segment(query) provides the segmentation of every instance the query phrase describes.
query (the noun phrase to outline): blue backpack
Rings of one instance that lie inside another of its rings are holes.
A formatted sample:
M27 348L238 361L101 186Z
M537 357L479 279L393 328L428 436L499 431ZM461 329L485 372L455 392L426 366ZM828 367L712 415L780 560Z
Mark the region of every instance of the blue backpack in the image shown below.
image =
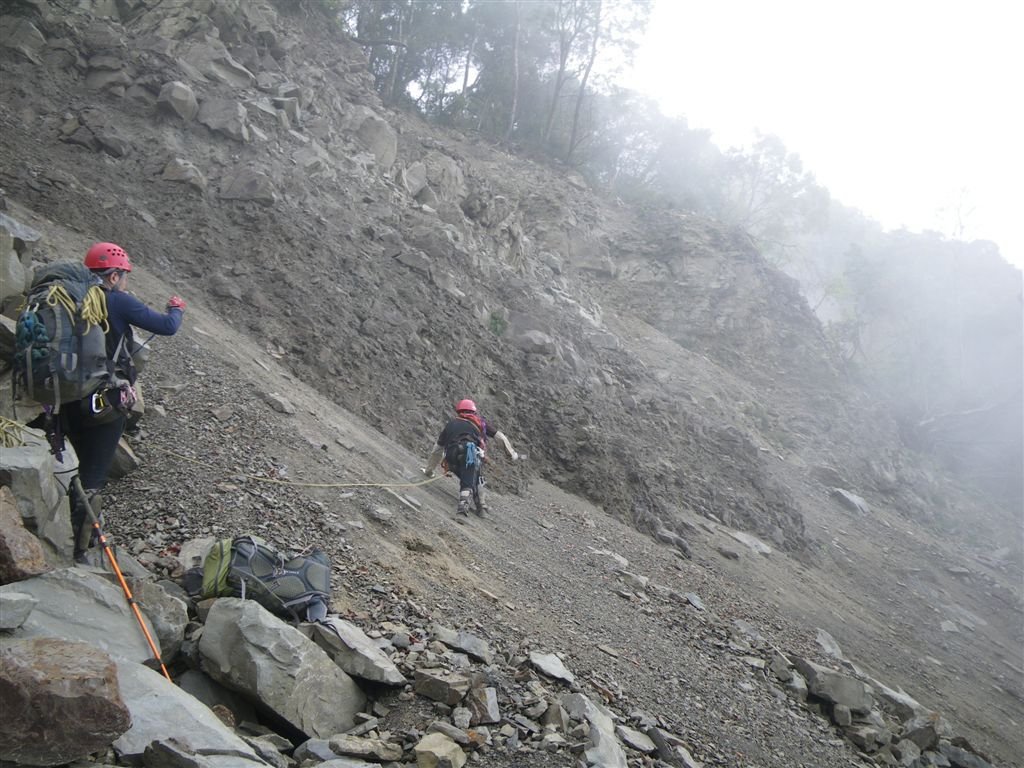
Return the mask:
M69 262L49 265L38 270L16 323L13 373L15 397L21 392L39 403L56 406L91 396L107 384L110 378L106 344L107 318L106 297L99 280L83 264Z

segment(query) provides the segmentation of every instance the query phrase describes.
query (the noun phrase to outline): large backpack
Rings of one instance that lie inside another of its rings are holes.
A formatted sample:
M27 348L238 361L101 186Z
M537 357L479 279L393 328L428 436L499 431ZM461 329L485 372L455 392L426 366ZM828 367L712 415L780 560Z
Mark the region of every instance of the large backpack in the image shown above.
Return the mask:
M471 467L482 463L481 451L475 440L470 435L464 435L456 442L448 446L445 453L445 466L447 470L461 471L461 469Z
M16 324L14 371L14 393L23 392L31 399L44 404L55 405L84 399L100 390L110 379L106 342L107 314L105 293L96 277L81 264L68 262L49 265L38 269Z
M250 536L239 536L232 539L223 539L216 542L205 558L201 594L203 598L226 596L254 599L273 613L300 621L315 621L326 617L329 606L330 586L330 564L326 555L317 549L304 556L284 556Z
M486 442L486 435L487 425L485 420L478 416L465 417L459 416L460 420L468 422L473 426L473 431L463 433L445 448L444 464L446 471L451 470L459 471L463 467L470 467L475 465L482 464Z

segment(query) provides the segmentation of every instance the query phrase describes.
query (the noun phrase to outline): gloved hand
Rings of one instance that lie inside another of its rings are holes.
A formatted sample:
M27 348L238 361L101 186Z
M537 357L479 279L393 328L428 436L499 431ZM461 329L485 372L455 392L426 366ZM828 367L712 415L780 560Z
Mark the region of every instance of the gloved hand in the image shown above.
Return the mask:
M519 453L513 450L511 454L511 460L516 461L520 458Z
M184 311L186 307L185 301L180 297L176 295L172 295L168 300L167 305L168 310L172 309L177 309Z
M425 467L422 467L420 470L423 475L428 478L433 478L435 474L433 470L429 470Z

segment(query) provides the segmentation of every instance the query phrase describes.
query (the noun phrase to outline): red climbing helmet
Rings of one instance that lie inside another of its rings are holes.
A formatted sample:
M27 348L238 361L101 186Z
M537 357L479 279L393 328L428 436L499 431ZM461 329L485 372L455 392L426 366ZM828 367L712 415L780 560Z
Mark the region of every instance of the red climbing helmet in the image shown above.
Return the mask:
M462 413L466 412L475 414L477 409L475 402L469 399L463 399L457 403L455 409L457 413Z
M102 241L91 246L84 257L84 266L91 270L117 270L129 272L133 269L127 252L116 244Z

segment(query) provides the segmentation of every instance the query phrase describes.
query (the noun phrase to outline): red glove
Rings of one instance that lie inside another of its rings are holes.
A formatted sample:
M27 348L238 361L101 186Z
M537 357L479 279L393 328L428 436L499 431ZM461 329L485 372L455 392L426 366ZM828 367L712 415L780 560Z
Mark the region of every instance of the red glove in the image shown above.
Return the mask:
M186 304L182 298L176 295L172 295L168 300L167 305L167 310L174 309L178 309L184 311L186 307Z

